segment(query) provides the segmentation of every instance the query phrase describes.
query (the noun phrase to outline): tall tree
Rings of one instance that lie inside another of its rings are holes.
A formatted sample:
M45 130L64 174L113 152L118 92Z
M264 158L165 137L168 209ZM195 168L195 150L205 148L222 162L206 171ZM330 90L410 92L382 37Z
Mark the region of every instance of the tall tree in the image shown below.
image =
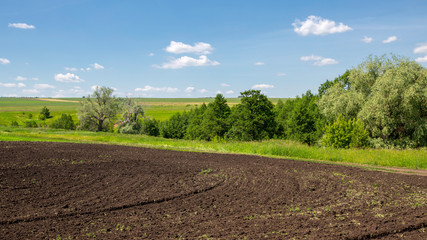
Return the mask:
M250 140L260 140L273 137L276 129L274 106L270 100L259 90L249 90L241 93L241 103L231 109L231 113L229 118L231 127L227 133L227 137L232 139L249 141Z
M142 125L140 121L139 122L140 117L144 116L144 112L142 106L140 105L134 100L130 98L126 98L121 101L122 116L122 120L119 123L119 132L122 133L126 133L135 134L140 132Z
M117 115L119 107L117 98L112 95L114 90L112 88L104 87L97 87L93 93L85 98L80 104L80 107L78 111L78 117L80 121L79 129L85 129L95 131L106 131L111 130Z

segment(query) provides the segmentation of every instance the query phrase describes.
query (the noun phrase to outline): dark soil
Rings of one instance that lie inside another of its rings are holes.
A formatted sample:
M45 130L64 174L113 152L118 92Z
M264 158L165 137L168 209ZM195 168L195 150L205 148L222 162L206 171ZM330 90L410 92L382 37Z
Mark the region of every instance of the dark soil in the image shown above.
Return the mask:
M0 239L169 239L396 239L427 239L427 177L392 173L370 171L359 168L308 162L286 160L252 156L180 152L121 146L59 143L0 142Z

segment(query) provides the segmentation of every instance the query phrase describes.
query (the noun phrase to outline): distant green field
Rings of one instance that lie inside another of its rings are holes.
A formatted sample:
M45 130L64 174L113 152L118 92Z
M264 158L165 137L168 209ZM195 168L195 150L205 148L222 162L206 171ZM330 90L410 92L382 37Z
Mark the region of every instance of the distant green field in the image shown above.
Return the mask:
M19 125L24 125L27 120L34 120L39 123L38 116L42 108L45 106L49 109L53 118L46 120L47 125L48 124L64 113L70 114L77 121L77 110L79 106L79 102L83 100L82 98L60 98L56 99L52 98L0 98L0 125L9 127L12 121L17 121ZM134 98L138 103L142 105L145 112L145 116L154 118L161 121L169 119L174 114L178 112L188 111L205 103L213 102L214 98ZM230 106L234 105L240 102L240 98L231 98L227 100ZM280 99L275 98L270 99L274 104ZM32 113L32 119L28 118Z

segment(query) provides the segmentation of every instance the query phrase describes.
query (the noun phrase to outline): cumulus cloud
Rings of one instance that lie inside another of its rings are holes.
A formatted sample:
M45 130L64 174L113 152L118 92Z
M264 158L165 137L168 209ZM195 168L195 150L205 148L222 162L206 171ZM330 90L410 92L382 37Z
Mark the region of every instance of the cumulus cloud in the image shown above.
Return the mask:
M177 59L171 59L168 63L164 63L160 66L156 65L153 66L155 67L163 69L179 69L184 67L193 66L215 66L220 64L219 62L208 59L207 56L203 55L196 59L191 57L185 56L181 57Z
M27 78L22 76L18 76L14 79L17 81L26 81L27 79Z
M317 16L311 16L308 17L305 21L301 21L297 18L293 24L294 30L298 35L306 36L310 34L317 35L325 35L329 34L340 33L353 30L352 28L342 23L337 24L333 21Z
M19 84L13 83L1 83L0 81L0 86L3 87L11 87L9 88L16 87L20 87L18 88L22 87L26 87L26 85L22 83L17 83Z
M32 79L32 80L37 81L39 80L39 78L35 77L33 78Z
M412 51L416 54L427 54L427 42L426 43L422 43L416 44L419 46L417 47Z
M229 90L224 93L228 94L234 94L234 91L233 90Z
M56 88L52 85L46 84L34 84L34 88L37 89L51 89Z
M208 90L206 89L201 89L197 91L201 93L203 93L201 94L208 92Z
M40 93L40 91L36 89L25 89L21 91L24 93L35 94Z
M191 53L203 55L210 54L212 50L213 52L213 48L210 44L202 42L195 43L194 46L180 42L171 41L169 46L167 46L165 50L168 52L176 54L189 53Z
M30 25L25 23L9 23L8 26L13 28L26 29L35 29L35 26L34 25Z
M226 83L221 83L220 86L223 87L229 87L230 85Z
M65 67L65 70L68 71L78 71L78 69L74 67Z
M156 54L153 53L149 53L148 56L152 57Z
M56 81L61 82L65 82L67 83L72 82L76 83L83 82L85 81L78 76L72 73L67 73L65 74L56 74L54 77Z
M365 37L361 40L366 43L370 43L374 40L373 39L372 37L364 36Z
M397 40L397 37L395 36L391 36L386 39L381 42L385 43L389 43L393 42Z
M191 87L187 87L184 91L184 92L189 93L193 92L195 89L196 88L189 86Z
M9 64L10 62L11 61L5 58L0 58L0 64Z
M314 62L313 65L320 66L335 64L339 64L337 63L339 62L334 59L330 58L325 58L320 56L312 55L310 56L304 56L300 58L303 61L312 61Z
M135 91L146 92L159 92L174 93L179 91L178 88L166 87L155 87L147 85L143 88L136 88Z
M253 89L270 89L275 87L273 85L263 84L255 84L257 85L253 85L252 88Z
M277 72L276 75L277 76L279 77L286 76L286 73L281 72Z
M262 66L266 64L263 62L257 62L253 65L260 66Z
M416 62L423 63L427 63L427 55L423 56L425 57L419 57L416 59L415 60Z
M95 70L100 70L104 69L104 66L101 65L97 63L94 63L93 66Z

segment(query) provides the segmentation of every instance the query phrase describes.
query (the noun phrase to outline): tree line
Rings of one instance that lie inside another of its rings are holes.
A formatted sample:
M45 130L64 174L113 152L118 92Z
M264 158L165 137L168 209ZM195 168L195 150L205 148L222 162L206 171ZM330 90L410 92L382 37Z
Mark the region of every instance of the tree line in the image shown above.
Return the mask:
M119 133L144 134L169 138L214 141L238 140L247 141L270 139L289 139L312 145L318 145L342 148L357 147L397 147L401 148L426 146L427 140L427 69L414 61L393 55L385 55L380 57L372 56L358 66L347 71L342 75L330 81L328 80L320 86L317 94L309 91L293 99L278 102L275 106L260 90L248 90L240 93L240 104L230 107L223 95L218 94L212 102L182 113L176 113L170 119L163 121L144 117L144 110L132 99L114 98L112 88L102 87L98 88L82 102L78 112L79 122L77 129L99 131L110 131L117 128Z

